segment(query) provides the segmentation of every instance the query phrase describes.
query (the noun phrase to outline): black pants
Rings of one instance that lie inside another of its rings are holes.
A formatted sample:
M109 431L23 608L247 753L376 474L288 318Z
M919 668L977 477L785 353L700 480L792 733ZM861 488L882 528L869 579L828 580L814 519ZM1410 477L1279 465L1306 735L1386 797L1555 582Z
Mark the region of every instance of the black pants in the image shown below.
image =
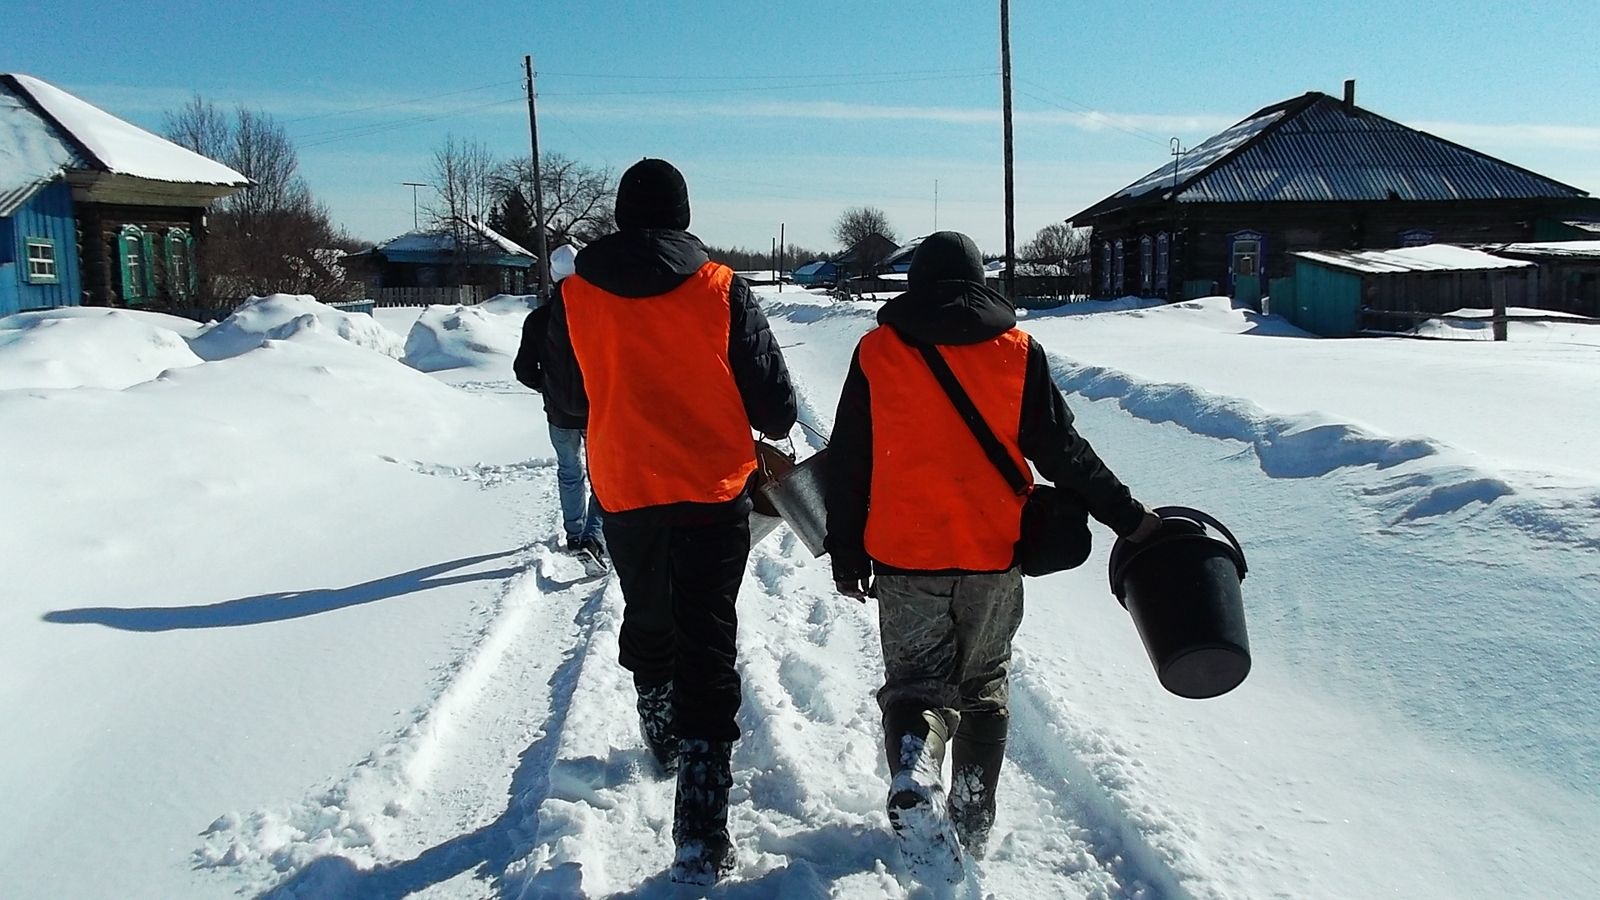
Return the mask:
M610 517L603 522L607 545L624 596L625 610L620 635L620 663L634 674L636 685L673 684L674 730L679 737L716 741L735 741L740 735L735 718L741 701L740 677L736 668L737 642L736 600L751 545L747 518L728 523L690 526L620 524Z

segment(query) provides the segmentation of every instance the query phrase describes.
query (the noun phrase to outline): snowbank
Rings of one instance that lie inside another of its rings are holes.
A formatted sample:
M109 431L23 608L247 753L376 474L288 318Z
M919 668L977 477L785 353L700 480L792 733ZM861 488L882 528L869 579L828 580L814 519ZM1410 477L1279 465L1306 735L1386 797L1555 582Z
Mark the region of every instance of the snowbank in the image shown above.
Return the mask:
M61 389L83 387L121 389L153 379L166 370L197 365L202 361L185 342L184 335L199 330L197 324L173 317L100 308L70 308L24 313L0 318L0 389L37 388Z
M199 357L208 361L232 358L261 346L266 340L279 339L303 326L294 324L307 315L316 319L324 330L354 344L393 358L401 358L405 349L399 336L378 324L372 316L346 313L321 303L309 295L274 294L266 297L251 297L237 308L224 320L191 341L190 346Z
M527 310L526 305L502 297L495 301L496 305L460 306L434 305L424 310L412 327L405 341L402 361L420 371L433 372L464 367L479 368L504 364L506 358L515 356L520 343L521 329Z

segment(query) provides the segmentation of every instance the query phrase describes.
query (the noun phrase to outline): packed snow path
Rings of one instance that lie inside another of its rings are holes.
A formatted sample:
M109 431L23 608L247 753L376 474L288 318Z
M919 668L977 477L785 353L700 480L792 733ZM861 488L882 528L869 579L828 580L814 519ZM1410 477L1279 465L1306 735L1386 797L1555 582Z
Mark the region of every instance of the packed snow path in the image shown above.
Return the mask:
M1091 897L1101 898L1588 896L1600 877L1590 844L1600 827L1599 491L1568 466L1499 468L1430 434L1390 433L1311 407L1265 410L1239 395L1207 391L1211 367L1178 381L1138 373L1098 331L1233 362L1238 353L1195 322L1262 329L1234 310L1202 304L1144 312L1145 320L1030 316L1086 435L1143 500L1199 506L1239 533L1252 566L1244 587L1256 669L1236 693L1196 704L1163 694L1105 578L1106 531L1083 569L1031 581L1013 678L1014 726L992 851L963 886L935 892L904 879L888 832L874 690L880 681L874 608L834 594L828 570L782 529L754 548L740 606L744 688L731 823L740 865L713 897ZM102 821L113 837L74 867L28 867L29 853L7 856L11 880L32 895L89 896L139 865L123 896L536 898L681 896L663 878L670 851L671 785L646 776L628 677L615 662L621 596L554 547L558 511L536 399L508 381L502 347L514 347L517 310L432 308L417 319L408 343L474 366L427 377L341 340L397 355L396 341L352 330L330 338L302 318L251 327L219 363L178 362L183 340L135 335L166 355L99 379L108 390L0 394L0 420L48 432L81 472L95 456L72 436L100 419L151 440L141 462L156 491L106 479L110 508L158 535L243 497L240 520L309 528L338 551L292 561L205 541L175 596L169 579L94 581L95 565L31 582L28 556L4 557L25 586L41 586L40 639L92 642L83 662L152 645L210 654L166 681L250 701L256 742L168 728L195 703L157 704L161 689L126 694L167 744L131 763L171 798L147 823L126 808L142 780L95 779L101 803L68 803L64 816L33 800L17 823L50 821L56 848L100 839L80 823ZM764 298L802 394L803 417L826 431L852 348L875 308L790 292ZM101 534L75 520L64 476L47 467L33 482L6 482L35 520L67 536ZM198 749L244 785L221 803L175 782ZM174 427L192 430L184 451L204 460L242 453L252 466L226 477L163 459ZM326 765L309 776L250 771L311 737ZM262 646L330 685L250 663L261 674L234 679L227 663ZM419 702L386 731L371 707L416 694L420 668L437 673ZM364 546L341 532L372 521L384 557L358 558L360 579L338 580ZM402 504L417 522L449 524L419 538L378 519ZM89 542L97 566L146 552L130 527L125 550ZM268 718L266 703L291 710L315 687L313 707ZM55 580L96 603L56 599ZM190 594L242 600L183 605ZM1303 376L1309 385L1336 380L1321 368ZM188 425L197 401L215 418ZM447 425L457 440L419 437ZM42 771L24 754L12 772Z

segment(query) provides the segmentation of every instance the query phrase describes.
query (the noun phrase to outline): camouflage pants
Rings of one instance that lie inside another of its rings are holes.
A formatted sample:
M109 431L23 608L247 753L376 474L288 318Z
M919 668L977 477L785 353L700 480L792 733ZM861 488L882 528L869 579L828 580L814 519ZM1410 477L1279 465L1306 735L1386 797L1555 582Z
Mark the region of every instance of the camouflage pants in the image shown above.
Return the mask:
M881 709L902 706L944 710L948 722L967 712L1005 713L1009 697L1008 678L1012 641L1023 615L1023 588L1018 568L1007 572L957 575L879 575L876 584L886 682L877 694Z

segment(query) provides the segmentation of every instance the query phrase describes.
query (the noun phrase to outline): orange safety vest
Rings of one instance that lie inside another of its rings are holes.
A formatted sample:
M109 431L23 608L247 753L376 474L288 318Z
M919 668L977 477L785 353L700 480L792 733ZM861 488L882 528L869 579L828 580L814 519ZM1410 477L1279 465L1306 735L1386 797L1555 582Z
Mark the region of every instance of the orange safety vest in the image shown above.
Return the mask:
M879 327L863 337L858 350L859 364L869 384L873 461L865 546L872 559L903 570L1003 571L1012 566L1025 497L1016 495L988 457L918 351L901 340L893 328ZM1018 446L1023 394L1030 340L1016 328L978 344L942 346L938 348L987 423L1024 474L1031 471Z
M602 508L610 513L679 502L721 503L738 497L755 468L754 447L747 416L729 362L731 268L709 261L671 292L643 299L612 295L575 274L564 281L563 290L570 340L581 371L589 403L588 444L589 478Z

